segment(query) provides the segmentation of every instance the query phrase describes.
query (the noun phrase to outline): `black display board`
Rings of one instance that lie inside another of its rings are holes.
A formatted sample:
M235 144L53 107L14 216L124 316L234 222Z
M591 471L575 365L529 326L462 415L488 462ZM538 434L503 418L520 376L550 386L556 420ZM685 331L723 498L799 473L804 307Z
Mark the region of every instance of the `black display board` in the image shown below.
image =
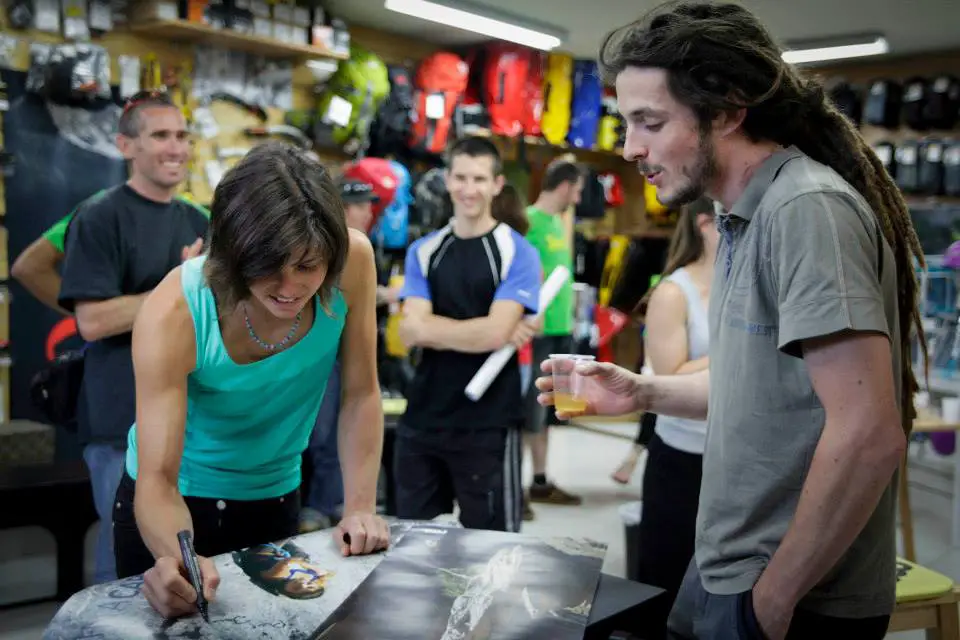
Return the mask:
M8 251L11 264L25 248L84 199L101 189L119 184L127 177L124 162L111 147L119 112L115 104L104 104L92 109L79 109L49 105L38 97L25 92L26 72L0 70L0 77L6 85L10 109L3 114L4 149L14 156L15 173L4 181L6 215L4 223L8 231ZM47 359L48 343L57 350L79 346L79 337L64 337L74 333L72 322L38 302L15 281L11 281L12 304L10 310L11 353L13 361L11 376L11 418L43 420L30 401L29 382Z

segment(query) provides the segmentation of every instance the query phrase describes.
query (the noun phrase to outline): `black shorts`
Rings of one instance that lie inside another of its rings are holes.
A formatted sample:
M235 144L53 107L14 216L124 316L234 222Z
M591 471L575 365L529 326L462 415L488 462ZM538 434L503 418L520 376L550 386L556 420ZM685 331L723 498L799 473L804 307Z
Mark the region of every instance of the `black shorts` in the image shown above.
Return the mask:
M196 553L201 556L208 557L243 549L259 544L282 541L298 534L300 502L299 489L280 497L253 501L224 500L189 497L184 498L192 519ZM154 566L155 560L140 536L134 516L135 481L125 472L118 487L113 513L114 549L118 579L140 574Z
M635 444L642 446L648 446L652 440L655 434L655 428L657 420L657 414L646 412L641 415L637 437L635 439Z
M397 516L402 519L429 520L446 513L453 513L454 500L459 507L461 524L468 528L516 532L520 530L522 503L520 430L516 429L482 429L470 430L453 428L442 431L417 430L400 427L397 432L394 454L394 472L396 491Z

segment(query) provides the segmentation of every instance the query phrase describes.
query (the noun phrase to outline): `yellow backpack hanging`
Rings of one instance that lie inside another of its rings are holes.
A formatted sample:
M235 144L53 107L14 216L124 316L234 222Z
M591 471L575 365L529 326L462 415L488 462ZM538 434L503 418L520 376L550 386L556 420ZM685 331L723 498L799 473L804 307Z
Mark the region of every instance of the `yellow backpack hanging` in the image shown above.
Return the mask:
M408 357L409 351L401 339L399 332L399 328L402 317L401 304L390 305L390 313L386 323L384 340L385 344L385 350L388 356L402 359ZM388 287L400 289L403 284L403 275L395 275L390 277Z
M569 56L550 52L547 57L546 69L544 75L544 103L541 121L541 128L544 138L550 143L556 145L564 145L569 128L571 115L571 103L573 91L572 75L573 71L573 59Z
M656 225L666 225L675 222L676 217L675 212L662 204L657 198L657 192L656 187L645 180L644 187L644 196L645 212L648 219Z
M618 234L610 236L609 247L604 263L598 295L598 303L602 306L608 306L614 289L622 271L625 257L630 245L630 237Z
M598 132L597 145L600 150L609 151L615 151L619 137L620 120L615 93L609 89L605 89L603 100L603 110Z

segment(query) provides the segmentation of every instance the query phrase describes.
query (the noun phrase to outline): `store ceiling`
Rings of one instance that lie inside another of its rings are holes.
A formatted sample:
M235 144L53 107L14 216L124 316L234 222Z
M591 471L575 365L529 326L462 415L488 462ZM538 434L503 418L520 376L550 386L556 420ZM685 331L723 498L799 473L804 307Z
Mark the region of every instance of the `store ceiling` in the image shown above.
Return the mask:
M807 0L800 2L777 0L742 0L753 9L781 41L797 41L876 32L886 35L890 43L892 56L941 49L960 48L960 2L953 0ZM595 57L600 42L607 30L632 21L657 4L658 0L473 0L479 4L564 29L571 35L562 48L578 57ZM393 32L449 46L474 43L484 40L475 34L448 28L386 10L383 0L329 0L325 3L331 12L350 23Z

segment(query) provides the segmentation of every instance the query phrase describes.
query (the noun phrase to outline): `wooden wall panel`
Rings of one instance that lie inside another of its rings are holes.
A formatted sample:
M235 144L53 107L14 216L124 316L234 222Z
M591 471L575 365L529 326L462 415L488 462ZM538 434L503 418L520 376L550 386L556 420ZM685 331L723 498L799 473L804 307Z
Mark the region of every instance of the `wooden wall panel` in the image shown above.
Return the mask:
M122 55L144 57L152 53L163 67L187 65L192 66L195 53L193 45L151 36L147 33L127 31L122 25L92 42L102 46L111 54L111 80L117 82L120 74L116 58ZM418 60L438 49L436 45L366 28L356 26L351 28L351 37L359 44L379 55L387 64L405 64L414 66ZM63 38L55 34L35 30L15 31L6 28L5 15L0 15L0 30L18 40L11 62L14 69L25 70L29 67L31 43L57 44L64 42ZM215 145L210 141L198 140L196 146L196 174L189 182L189 192L198 202L209 202L213 194L202 175L204 161L212 159L216 156ZM311 109L315 103L315 79L309 69L301 63L293 69L293 109ZM214 110L220 128L232 129L259 124L239 110L226 105L218 105ZM222 147L252 146L257 142L236 134L219 135L216 144ZM347 155L336 150L319 150L322 159L335 168L350 159ZM269 123L276 124L283 123L283 111L268 107Z
M91 42L102 46L111 54L112 62L111 73L112 81L116 82L120 75L116 60L119 55L144 56L153 53L161 63L173 65L192 63L193 57L193 47L188 45L165 40L149 38L123 30L115 30ZM17 38L19 42L13 60L13 68L25 71L29 65L30 42L54 44L63 43L63 38L54 34L33 30L15 31L3 29L5 34Z
M928 76L943 73L960 73L960 50L954 50L927 54L888 58L851 60L845 63L806 68L804 72L826 78L835 77L843 77L853 83L864 83L874 78L881 77L896 79L903 79L912 75Z
M375 53L388 64L400 64L410 66L434 52L443 48L438 45L360 26L350 26L351 39L359 45Z

